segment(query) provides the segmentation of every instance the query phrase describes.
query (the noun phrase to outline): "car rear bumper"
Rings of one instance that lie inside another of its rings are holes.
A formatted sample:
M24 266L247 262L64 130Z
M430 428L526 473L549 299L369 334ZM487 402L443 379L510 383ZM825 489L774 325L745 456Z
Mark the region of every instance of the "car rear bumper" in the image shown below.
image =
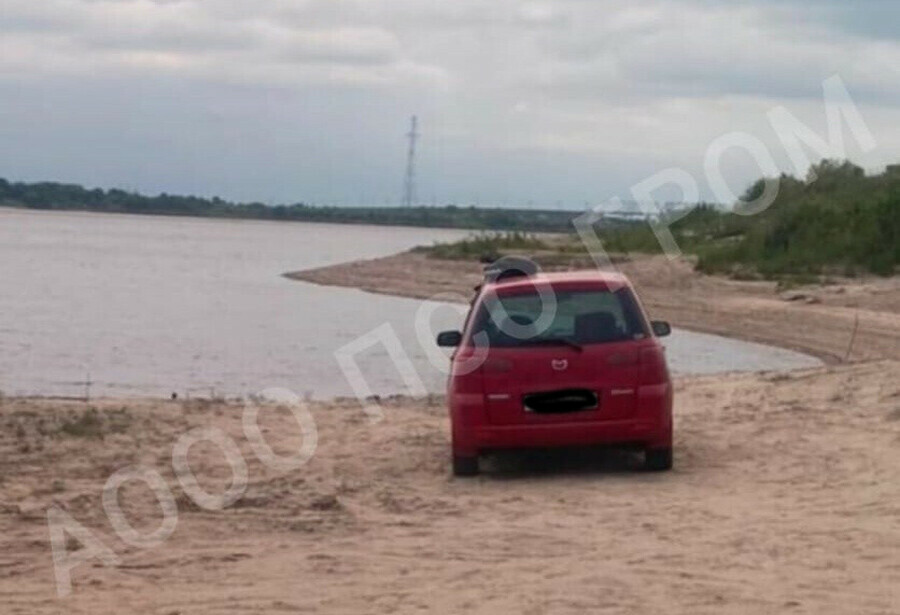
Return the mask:
M597 420L580 420L540 423L491 424L487 419L487 412L479 395L456 396L451 404L451 417L453 448L456 454L469 456L476 455L481 451L494 449L594 445L638 445L650 448L671 448L673 431L672 408L672 389L669 383L639 387L635 416L623 419Z
M590 445L599 444L633 444L652 445L668 437L667 433L661 433L661 425L656 421L622 420L624 421L584 422L577 422L554 424L497 426L480 426L473 429L472 440L475 447L480 450L507 448L521 448Z

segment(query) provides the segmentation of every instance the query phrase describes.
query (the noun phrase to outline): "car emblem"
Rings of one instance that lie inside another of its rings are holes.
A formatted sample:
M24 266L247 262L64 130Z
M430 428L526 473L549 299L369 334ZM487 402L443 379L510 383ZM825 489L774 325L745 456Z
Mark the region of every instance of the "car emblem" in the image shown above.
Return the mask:
M556 371L563 371L567 369L568 365L568 361L565 359L555 359L551 361L552 368Z

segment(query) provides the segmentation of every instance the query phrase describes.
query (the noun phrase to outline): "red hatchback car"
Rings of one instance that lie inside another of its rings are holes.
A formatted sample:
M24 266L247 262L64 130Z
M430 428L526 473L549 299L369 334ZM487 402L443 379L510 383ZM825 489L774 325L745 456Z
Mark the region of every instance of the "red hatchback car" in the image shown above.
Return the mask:
M453 473L459 476L478 474L480 453L498 449L606 444L636 446L644 449L646 469L665 470L672 468L673 392L663 347L657 338L671 333L667 322L649 321L628 279L618 273L584 272L548 274L519 272L487 276L472 304L462 332L449 330L438 335L438 345L455 348L447 390L452 429Z

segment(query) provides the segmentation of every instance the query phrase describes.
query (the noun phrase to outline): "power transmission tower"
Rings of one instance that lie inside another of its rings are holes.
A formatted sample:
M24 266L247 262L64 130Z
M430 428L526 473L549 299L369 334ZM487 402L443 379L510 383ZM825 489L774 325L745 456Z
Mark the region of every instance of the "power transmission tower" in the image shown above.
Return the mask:
M411 126L410 131L406 136L409 141L404 189L403 207L412 207L415 201L415 153L417 140L420 135L417 130L417 118L414 114L411 119Z

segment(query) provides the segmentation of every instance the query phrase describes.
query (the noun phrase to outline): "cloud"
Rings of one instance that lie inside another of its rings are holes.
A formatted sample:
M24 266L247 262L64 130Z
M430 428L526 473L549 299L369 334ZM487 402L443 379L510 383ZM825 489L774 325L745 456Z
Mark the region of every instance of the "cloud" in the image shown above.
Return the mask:
M20 92L0 103L7 124L5 145L0 147L10 173L41 177L67 176L77 181L93 161L92 177L107 185L129 180L124 158L154 171L139 174L148 185L170 191L207 185L215 193L216 178L226 174L233 194L248 197L264 190L278 200L319 199L358 202L363 194L378 194L377 203L396 191L402 167L403 123L416 111L423 121L422 194L434 191L438 200L492 199L531 200L531 195L555 193L574 202L614 192L663 166L698 167L707 143L723 132L746 129L777 146L766 125L765 111L781 103L812 120L823 120L821 81L838 72L880 137L879 151L864 162L878 165L900 154L900 32L900 5L892 2L786 1L658 0L630 4L619 0L455 0L449 3L405 0L4 0L0 34L0 92ZM77 122L99 145L78 162L38 155L51 146L69 152L64 126ZM253 142L260 160L235 155L228 170L213 164L225 130L242 134L233 143ZM264 152L274 151L310 169L278 183ZM538 177L533 169L563 158L571 168L562 175L578 178L579 185ZM86 115L83 108L102 106L118 100L114 121ZM174 124L183 132L161 146L149 136ZM194 168L192 175L167 163L179 147ZM755 171L749 167L735 181L750 181ZM170 91L180 97L177 104L166 104ZM137 147L142 156L121 155ZM276 108L283 117L269 121Z
M897 25L900 21L900 4L891 0L857 0L853 3L842 0L758 0L756 4L766 8L772 22L783 24L798 23L815 23L825 29L865 38L897 41L900 37L900 29ZM704 0L707 6L718 4L713 0Z
M282 57L300 62L348 63L356 65L385 65L401 59L399 40L385 29L367 27L365 28L340 28L328 30L317 30L307 31L283 30Z
M190 0L164 2L149 0L50 0L42 8L32 2L13 1L5 10L9 16L0 25L5 53L0 58L0 70L14 70L21 75L32 69L35 75L70 74L79 72L90 77L101 71L133 72L136 76L168 73L194 78L233 81L232 75L244 75L240 80L275 85L296 85L321 82L374 84L406 77L419 78L440 75L440 71L404 58L398 39L390 30L373 25L349 26L339 24L332 9L321 3L269 3L267 10L247 11L244 4L224 1L195 2ZM323 76L323 65L333 69ZM377 73L366 72L375 66Z

